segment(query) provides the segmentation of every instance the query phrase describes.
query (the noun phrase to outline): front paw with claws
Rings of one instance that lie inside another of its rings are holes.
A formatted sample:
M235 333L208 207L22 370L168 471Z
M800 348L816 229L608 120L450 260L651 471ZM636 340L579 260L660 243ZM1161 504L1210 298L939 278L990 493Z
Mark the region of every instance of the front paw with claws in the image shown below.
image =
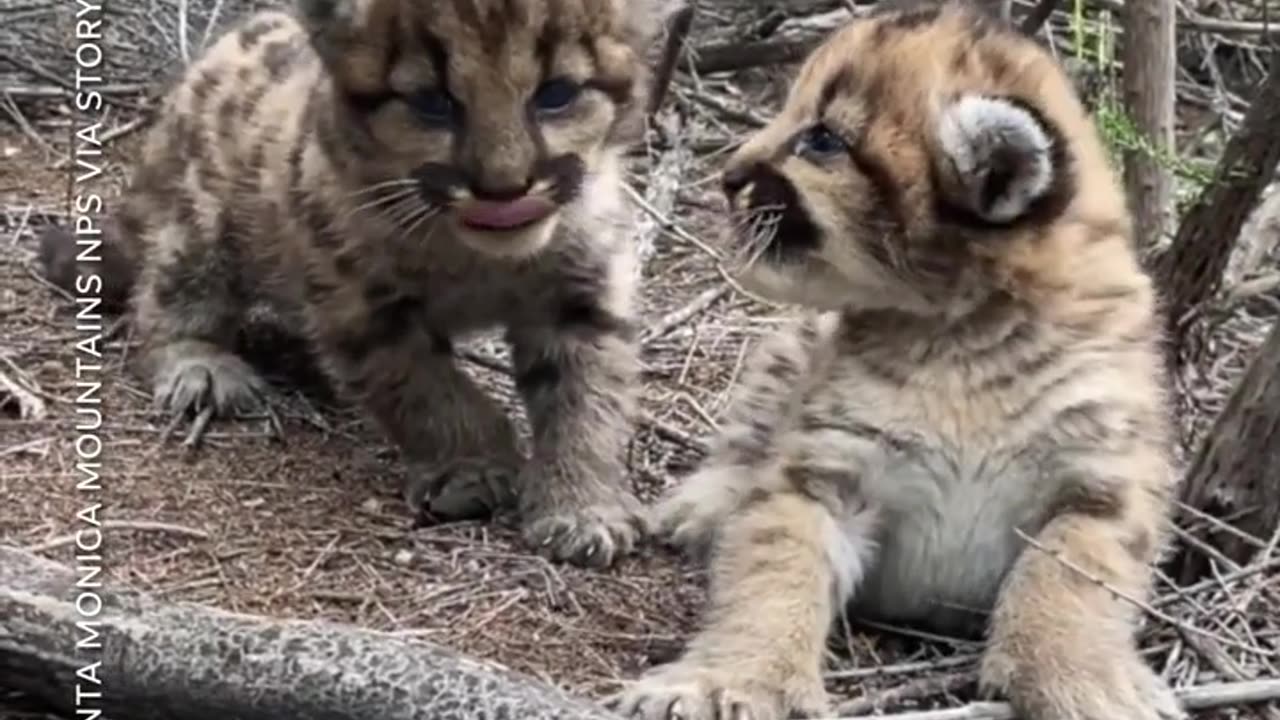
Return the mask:
M987 697L1006 696L1021 717L1069 720L1184 720L1187 716L1166 683L1135 654L1116 656L1105 662L1062 661L1050 664L1039 658L1018 658L1002 653L997 646L984 659L980 681L981 692ZM1070 673L1058 672L1055 668L1070 668Z
M827 713L827 696L819 680L795 678L779 682L763 680L760 675L735 667L698 667L677 663L651 672L605 704L623 717L639 720L784 720L819 717Z
M538 501L522 504L522 534L527 546L552 560L600 569L611 567L617 559L631 553L643 535L639 501L622 490L601 493L603 497L585 502L557 502L546 499L547 488L528 484L546 482L534 476L521 481L523 491L534 496Z
M267 383L247 362L229 352L211 349L174 353L158 366L154 381L153 398L157 409L168 414L170 419L161 439L166 441L184 419L195 416L183 444L192 449L201 442L213 418L235 415L264 417L270 422L272 433L278 437L281 433L281 424L269 400Z
M454 460L429 466L413 465L404 491L409 510L420 525L424 525L426 516L447 521L478 519L488 517L514 505L514 480L519 469L516 461L493 458L468 458Z
M745 469L720 467L702 468L686 478L658 502L651 512L651 533L660 538L667 545L691 557L704 558L714 541L715 536L727 517L734 512L749 489Z

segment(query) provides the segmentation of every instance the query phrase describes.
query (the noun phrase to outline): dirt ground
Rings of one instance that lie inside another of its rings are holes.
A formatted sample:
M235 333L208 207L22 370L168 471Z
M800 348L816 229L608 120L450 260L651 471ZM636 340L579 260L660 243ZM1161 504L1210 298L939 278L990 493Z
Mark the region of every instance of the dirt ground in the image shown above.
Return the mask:
M273 439L261 422L220 422L195 454L161 440L164 422L150 411L148 392L126 366L136 348L125 327L107 345L103 471L109 578L176 601L196 602L247 613L344 621L438 643L528 673L589 697L600 697L653 664L674 657L696 624L703 597L703 577L696 567L652 546L605 573L552 564L523 551L511 530L478 521L414 529L399 499L400 465L384 439L351 408L329 406L281 380L283 442ZM0 125L0 368L37 392L49 409L43 420L0 417L0 543L39 549L53 560L70 561L71 547L60 539L72 527L80 502L74 492L71 408L75 331L68 302L42 281L34 264L36 231L65 214L66 170L54 167L53 154L24 131ZM727 398L750 341L770 325L775 311L726 289L702 244L715 244L717 198L709 181L713 153L681 169L679 226L658 235L643 287L646 421L637 429L631 455L631 483L648 501L691 469ZM862 710L881 704L900 709L955 704L973 698L977 644L923 635L908 629L845 624L834 638L829 687L838 699ZM1183 684L1215 678L1191 658L1170 628L1151 625L1142 640L1154 664ZM113 183L120 181L137 132L111 144ZM510 382L475 362L470 367L509 402ZM9 697L0 720L47 717ZM498 358L501 351L482 339L467 349L475 356Z

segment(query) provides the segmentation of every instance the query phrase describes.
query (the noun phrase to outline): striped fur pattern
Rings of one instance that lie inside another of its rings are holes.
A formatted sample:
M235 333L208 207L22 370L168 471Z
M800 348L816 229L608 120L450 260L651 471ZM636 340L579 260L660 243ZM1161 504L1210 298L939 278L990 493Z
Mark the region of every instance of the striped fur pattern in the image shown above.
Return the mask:
M621 193L622 153L643 126L648 71L642 56L678 4L667 0L300 0L294 11L255 14L210 47L173 88L141 154L119 225L136 276L132 302L157 400L177 415L210 401L222 412L261 405L260 376L231 348L251 304L266 303L308 340L328 375L377 419L413 467L405 493L411 509L438 517L471 517L515 507L528 542L558 560L607 567L638 540L638 503L625 484L624 459L638 366L632 304L633 261L625 230L631 219ZM531 457L522 457L506 414L461 372L450 350L456 337L488 328L505 329L533 431Z
M1138 599L1147 594L1171 496L1170 438L1152 286L1133 256L1123 196L1090 121L1052 58L1029 39L956 3L882 12L839 31L806 61L780 114L729 160L723 178L736 220L730 240L740 280L775 299L807 305L806 315L756 347L710 456L656 508L657 532L679 546L710 551L711 586L703 626L677 661L651 670L613 700L625 716L650 720L812 717L828 712L821 662L831 622L838 612L988 639L980 680L987 693L1007 697L1028 720L1154 720L1181 715L1167 688L1134 647L1135 610L1097 581Z

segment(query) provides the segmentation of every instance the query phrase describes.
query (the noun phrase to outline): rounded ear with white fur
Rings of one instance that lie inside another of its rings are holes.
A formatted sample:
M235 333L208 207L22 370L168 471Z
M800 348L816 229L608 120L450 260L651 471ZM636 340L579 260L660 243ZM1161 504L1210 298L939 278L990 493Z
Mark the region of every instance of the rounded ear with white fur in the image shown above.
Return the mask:
M953 204L987 222L1001 224L1014 222L1026 215L1055 188L1058 174L1065 171L1059 164L1057 135L1038 114L1021 102L1014 99L968 94L959 98L943 109L936 127L937 147L942 156L941 171L944 191Z

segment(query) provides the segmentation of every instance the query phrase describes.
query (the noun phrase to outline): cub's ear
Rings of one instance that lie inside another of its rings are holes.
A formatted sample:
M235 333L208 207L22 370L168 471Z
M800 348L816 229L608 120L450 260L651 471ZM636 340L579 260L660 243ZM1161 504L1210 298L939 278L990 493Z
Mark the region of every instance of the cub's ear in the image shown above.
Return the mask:
M362 86L369 85L368 72L360 71L383 66L385 56L380 43L360 42L362 36L381 34L369 25L375 18L371 11L375 0L292 0L295 15L306 31L311 45L339 82ZM367 86L366 91L375 89Z
M349 60L345 55L349 47L360 35L368 30L372 0L292 0L295 14L303 25L314 47L325 61L331 63Z
M620 5L626 33L633 47L639 49L642 54L662 32L674 15L689 7L690 0L614 0Z
M1058 135L1033 108L1015 99L968 94L954 101L942 110L936 128L936 144L941 157L939 167L944 192L951 203L987 222L1002 224L1016 221L1034 209L1057 185L1058 175L1067 171L1060 164Z

